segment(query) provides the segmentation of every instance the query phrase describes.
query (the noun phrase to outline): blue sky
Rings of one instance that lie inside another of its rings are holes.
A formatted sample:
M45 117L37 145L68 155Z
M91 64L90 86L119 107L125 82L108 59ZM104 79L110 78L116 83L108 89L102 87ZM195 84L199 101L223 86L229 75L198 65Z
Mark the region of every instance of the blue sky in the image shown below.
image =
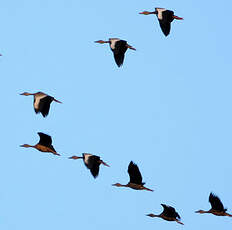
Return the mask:
M0 59L2 110L2 142L0 170L1 175L0 210L0 228L5 230L70 229L165 229L230 229L232 222L231 218L195 214L194 210L209 209L208 196L211 191L217 194L232 214L231 191L232 130L231 87L231 53L230 10L232 6L231 1L210 2L170 0L162 1L124 1L110 2L106 0L95 1L65 0L46 0L3 1L0 6L0 51L3 55ZM152 15L146 16L137 14L144 10L153 10L155 6L174 10L176 15L184 18L184 21L173 21L171 35L166 38L161 32L156 17ZM138 51L127 51L123 67L119 69L114 62L109 46L96 44L94 40L105 39L116 37L127 40ZM63 102L63 104L52 103L49 116L45 119L40 115L35 115L32 105L33 97L18 96L25 91L32 92L43 91ZM138 164L144 180L154 192L136 191L130 189L112 187L111 183L128 183L127 166L131 160ZM89 152L101 156L111 167L101 167L99 176L95 181L81 160L71 161L68 156ZM58 157L31 149L20 148L21 143L37 144L39 131L49 134L53 137L53 146L63 157ZM174 206L181 216L185 226L146 217L146 213L158 213L162 211L161 203Z

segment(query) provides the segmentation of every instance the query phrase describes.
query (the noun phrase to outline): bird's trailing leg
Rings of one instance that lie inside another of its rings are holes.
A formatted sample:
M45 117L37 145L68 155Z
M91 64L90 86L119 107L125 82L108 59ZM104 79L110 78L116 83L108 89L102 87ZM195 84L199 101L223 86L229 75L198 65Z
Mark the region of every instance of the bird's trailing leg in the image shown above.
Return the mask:
M58 103L62 103L62 102L54 98L53 99L54 101Z
M224 213L226 214L226 216L232 217L232 215L228 213Z
M182 225L184 225L184 223L180 222L182 221L176 220L175 219L176 222Z
M155 190L152 190L143 186L143 189L149 191L153 192Z
M127 44L127 46L128 48L133 50L136 51L136 49L131 46Z
M108 167L110 167L108 164L101 160L100 159L100 163Z
M52 152L54 155L61 156L60 154L54 151Z
M181 17L175 16L174 14L173 18L177 20L183 20L183 18Z

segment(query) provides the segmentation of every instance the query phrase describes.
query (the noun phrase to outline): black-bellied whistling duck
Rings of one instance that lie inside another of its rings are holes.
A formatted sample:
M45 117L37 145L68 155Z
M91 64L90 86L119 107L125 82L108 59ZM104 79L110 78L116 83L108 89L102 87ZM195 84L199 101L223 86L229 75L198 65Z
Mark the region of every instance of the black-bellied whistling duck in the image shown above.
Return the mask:
M217 216L227 216L232 217L232 215L228 213L226 213L227 209L225 208L224 207L220 199L219 198L219 197L212 193L210 193L209 197L209 201L211 205L211 209L207 211L200 210L196 211L196 213L200 213L201 214L206 213L210 213Z
M25 92L19 95L21 95L30 96L28 95L33 95L34 97L34 107L35 113L39 113L40 111L44 118L45 117L48 115L50 107L51 102L54 101L58 103L63 103L57 100L53 97L46 94L42 92L32 93Z
M176 16L175 16L173 11L162 8L155 8L155 11L152 12L144 11L139 14L149 15L150 14L156 14L158 18L161 29L166 37L167 36L168 36L170 32L171 26L171 22L175 19L179 20L183 20L183 18Z
M35 145L30 145L26 144L19 146L22 147L27 147L25 148L31 147L36 149L42 152L50 152L54 154L55 155L61 156L59 155L61 154L58 154L52 145L52 140L51 136L48 135L41 132L38 132L39 138L40 136L40 141Z
M143 182L142 181L142 176L139 170L138 166L131 161L128 167L128 173L130 177L130 180L128 184L124 185L123 185L119 183L113 184L113 186L122 187L128 187L137 190L141 190L154 191L148 188L144 187L145 183Z
M164 210L163 211L162 213L158 215L152 214L147 214L147 216L152 217L156 217L161 218L167 221L175 221L180 224L185 225L179 220L181 219L179 215L176 211L175 208L172 207L164 204L160 204L162 205Z
M123 65L124 58L125 52L126 52L128 48L133 50L137 50L134 48L128 44L127 45L127 41L119 39L120 38L111 38L107 41L99 40L94 42L102 44L107 43L109 43L111 49L114 55L114 58L117 65L119 67Z
M75 159L73 160L79 159L83 159L85 165L90 171L94 178L96 178L98 176L99 172L99 168L100 164L102 164L108 167L110 166L99 158L101 157L87 153L84 153L83 152L82 157L76 156L69 157L69 159Z

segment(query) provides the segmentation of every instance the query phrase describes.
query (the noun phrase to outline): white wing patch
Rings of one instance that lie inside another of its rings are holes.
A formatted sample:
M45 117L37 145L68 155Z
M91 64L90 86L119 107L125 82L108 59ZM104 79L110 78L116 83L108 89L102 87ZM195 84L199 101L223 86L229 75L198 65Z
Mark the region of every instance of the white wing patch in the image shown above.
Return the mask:
M110 45L111 49L115 49L115 45L117 41L120 41L120 39L116 38L110 38L109 41L111 42Z
M85 164L89 165L88 164L89 157L93 156L91 155L93 154L84 154L84 160Z
M35 109L39 109L39 104L41 99L47 96L46 94L43 94L39 95L35 95L34 98L34 107Z
M157 12L158 10L158 16L157 14L158 19L162 20L163 18L163 17L162 13L167 10L164 8L156 8Z

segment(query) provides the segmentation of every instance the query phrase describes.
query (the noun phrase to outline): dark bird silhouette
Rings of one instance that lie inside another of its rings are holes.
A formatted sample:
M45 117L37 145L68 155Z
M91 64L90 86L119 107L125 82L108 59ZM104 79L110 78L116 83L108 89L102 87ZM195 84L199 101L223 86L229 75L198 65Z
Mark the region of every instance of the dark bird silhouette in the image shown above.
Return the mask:
M130 177L130 180L128 184L124 185L123 185L119 183L113 184L113 186L122 187L128 187L137 190L141 190L154 191L148 188L144 187L145 183L143 182L142 181L142 176L139 170L138 166L131 161L128 167L128 173Z
M73 160L79 159L83 159L85 165L90 171L94 178L98 177L99 171L100 164L102 164L108 167L111 167L108 164L101 160L99 156L93 155L88 153L84 153L83 152L82 157L76 156L69 157L69 159L75 159Z
M211 209L207 211L201 210L196 211L196 213L200 213L201 214L205 213L209 213L213 214L217 216L227 216L232 217L232 215L228 213L226 213L227 209L225 208L224 207L220 199L219 198L219 197L212 193L210 193L209 197L209 201L211 205Z
M53 97L46 94L42 92L32 93L25 92L19 95L21 95L30 96L28 95L33 95L34 97L34 107L35 113L39 113L40 111L44 118L45 117L48 115L50 107L51 102L54 101L58 103L63 103L57 100Z
M172 207L164 204L160 204L163 206L163 211L162 213L158 215L152 214L147 214L147 216L154 217L162 218L163 219L167 221L175 221L180 224L185 225L179 220L181 219L179 215L176 211L175 208Z
M165 36L168 36L170 32L171 28L171 23L174 19L179 20L183 20L183 18L176 16L175 16L173 11L162 8L155 8L155 11L152 12L144 11L139 14L142 14L147 15L152 14L156 14L158 18L161 29Z
M124 61L124 57L126 52L128 48L133 50L137 50L131 46L127 44L127 41L119 39L120 38L111 38L107 41L99 40L94 42L102 44L107 43L109 43L111 49L113 53L115 61L118 67L122 66Z
M40 141L35 145L30 145L26 144L19 146L22 147L27 147L25 148L31 147L36 149L42 152L50 152L54 154L55 155L61 156L59 155L61 154L58 154L52 145L52 140L51 136L48 135L41 132L38 132L39 138L40 136Z

